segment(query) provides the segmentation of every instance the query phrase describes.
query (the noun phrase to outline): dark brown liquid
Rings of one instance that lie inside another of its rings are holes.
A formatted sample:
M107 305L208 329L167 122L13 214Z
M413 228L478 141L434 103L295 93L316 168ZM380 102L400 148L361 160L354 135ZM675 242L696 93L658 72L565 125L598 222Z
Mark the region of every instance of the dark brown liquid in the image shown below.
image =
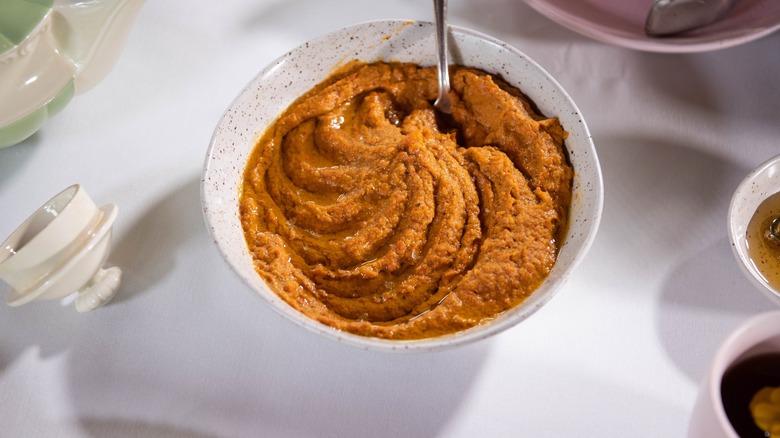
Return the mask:
M721 386L721 394L725 411L733 427L741 438L766 438L767 434L755 424L749 406L751 400L758 391L765 387L780 387L780 352L755 356L738 363L727 370L722 379Z

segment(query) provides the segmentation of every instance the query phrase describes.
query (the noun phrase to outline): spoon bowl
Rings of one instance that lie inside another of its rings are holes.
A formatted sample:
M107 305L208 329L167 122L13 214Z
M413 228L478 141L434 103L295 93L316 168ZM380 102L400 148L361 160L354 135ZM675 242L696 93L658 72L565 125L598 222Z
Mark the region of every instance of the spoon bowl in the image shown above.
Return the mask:
M775 245L780 245L780 217L775 217L771 222L768 228L765 233L765 238Z
M732 7L735 0L711 0L707 1L697 0L656 0L650 10L645 26L645 31L648 36L655 37L661 37L675 34L698 28L712 23L723 17Z

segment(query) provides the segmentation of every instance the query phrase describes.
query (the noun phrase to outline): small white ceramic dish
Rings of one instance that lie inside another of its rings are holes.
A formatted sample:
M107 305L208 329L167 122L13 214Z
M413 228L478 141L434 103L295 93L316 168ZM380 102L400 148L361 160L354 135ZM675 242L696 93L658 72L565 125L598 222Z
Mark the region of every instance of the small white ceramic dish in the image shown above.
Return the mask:
M387 20L353 25L312 40L280 57L260 72L238 96L217 125L208 150L202 181L202 201L205 218L211 235L227 262L248 285L277 311L294 322L325 336L368 349L406 351L434 350L464 344L491 336L524 320L547 302L560 288L584 256L594 238L599 224L603 201L603 182L595 148L582 115L570 97L552 77L525 54L496 39L467 29L451 26L451 63L476 67L501 76L529 96L544 115L558 117L569 134L566 145L575 171L570 226L556 264L546 281L524 302L489 323L453 335L415 341L392 341L360 336L342 332L308 318L285 303L265 285L255 270L238 216L238 202L246 161L258 138L283 110L304 93L322 81L338 67L354 59L370 62L379 60L409 62L427 66L436 65L434 30L433 23Z
M724 373L734 364L757 355L772 353L780 353L780 310L756 315L745 322L728 336L719 347L713 359L701 385L690 420L688 438L739 438L727 416L721 396L721 384Z
M77 291L76 309L81 312L92 310L106 303L114 296L121 277L121 270L116 267L101 269L109 253L112 226L117 214L117 207L113 204L98 208L80 185L74 185L62 191L37 210L3 242L0 248L0 278L10 285L12 289L6 301L9 306L19 306L34 300L48 300L62 298Z
M739 0L725 16L712 24L674 36L660 38L648 37L645 33L645 22L654 0L525 0L531 7L552 20L576 32L603 42L632 49L652 52L673 53L701 52L727 48L750 42L770 34L780 29L780 2L776 0Z
M752 217L759 205L770 196L780 191L780 155L767 161L748 174L736 189L731 201L728 213L728 233L732 249L743 271L758 288L775 303L780 305L780 292L771 287L751 260L748 253L747 228Z

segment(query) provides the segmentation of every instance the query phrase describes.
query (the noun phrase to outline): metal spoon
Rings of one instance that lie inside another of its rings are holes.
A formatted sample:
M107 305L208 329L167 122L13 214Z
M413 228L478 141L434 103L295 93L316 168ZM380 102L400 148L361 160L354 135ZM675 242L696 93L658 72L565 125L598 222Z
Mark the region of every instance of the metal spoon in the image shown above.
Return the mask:
M727 13L736 0L655 0L646 20L645 29L646 34L653 37L666 36L697 28L711 23L717 20Z
M434 9L436 38L438 61L438 96L433 106L440 111L447 114L451 114L451 101L449 96L450 84L448 65L447 26L446 20L447 4L447 0L434 0Z
M776 244L780 244L780 217L775 217L771 222L764 234L765 239L771 243Z

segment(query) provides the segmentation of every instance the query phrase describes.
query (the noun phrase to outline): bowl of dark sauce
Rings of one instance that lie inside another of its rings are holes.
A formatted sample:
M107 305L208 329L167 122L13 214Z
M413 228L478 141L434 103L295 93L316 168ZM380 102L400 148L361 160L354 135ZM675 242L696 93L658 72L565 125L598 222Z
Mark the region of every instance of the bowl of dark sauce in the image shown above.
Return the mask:
M754 315L733 331L722 343L717 350L701 385L689 425L689 437L726 438L775 437L780 430L780 310Z
M750 357L731 366L724 375L721 384L721 396L726 414L731 424L740 437L746 438L751 437L761 438L780 434L780 351L770 353L765 353Z

